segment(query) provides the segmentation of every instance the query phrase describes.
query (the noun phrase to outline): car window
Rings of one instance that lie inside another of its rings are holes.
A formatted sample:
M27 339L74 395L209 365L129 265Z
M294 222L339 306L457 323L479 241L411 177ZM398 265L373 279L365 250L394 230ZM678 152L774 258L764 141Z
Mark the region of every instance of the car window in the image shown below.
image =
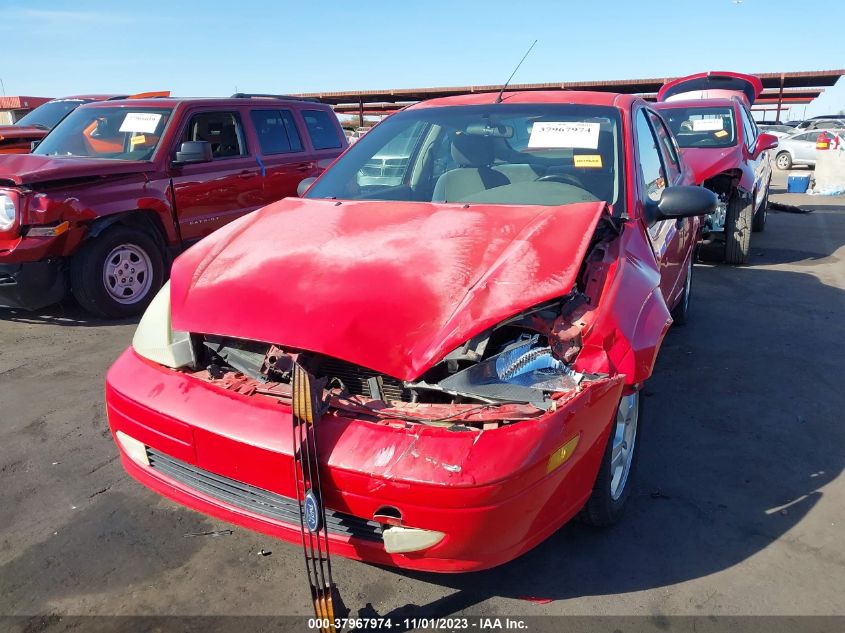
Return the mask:
M813 132L809 132L799 135L793 138L796 140L815 143L820 134L817 130Z
M33 126L48 130L51 129L69 113L76 109L80 105L90 102L90 100L74 99L61 99L47 102L36 108L28 113L16 122L15 125L22 126Z
M357 181L360 186L370 186L374 185L397 186L406 180L412 155L418 146L426 127L422 122L418 122L414 125L409 126L373 155L363 166L359 171Z
M644 110L637 111L636 120L636 143L641 182L644 187L644 191L649 200L655 202L659 201L666 184L666 178L657 145L657 141L646 118Z
M669 181L673 183L680 174L680 165L674 142L672 137L662 120L651 111L648 115L652 124L660 143L662 157L668 173Z
M660 107L660 113L669 126L681 148L704 147L727 147L735 145L737 141L736 126L733 107L720 107L693 106L689 107Z
M315 150L342 148L342 144L338 134L337 127L332 119L334 115L322 110L304 110L301 112L305 121L309 136Z
M250 115L258 137L262 155L268 155L286 153L299 152L303 150L301 139L290 110L251 110Z
M612 205L614 214L624 214L624 182L621 115L616 107L568 104L493 104L466 106L416 107L391 115L351 146L308 191L307 197L362 200L390 200L427 203L475 203L509 205L558 205L603 200Z
M130 160L150 160L164 132L171 114L171 109L158 108L98 107L87 106L76 109L65 117L35 149L34 154L57 156L74 156L109 159Z
M239 115L234 112L203 112L192 116L182 137L181 141L207 141L211 144L213 159L221 159L246 155L246 146Z
M740 116L744 130L745 142L749 148L753 148L756 138L756 129L748 113L744 107L740 107Z

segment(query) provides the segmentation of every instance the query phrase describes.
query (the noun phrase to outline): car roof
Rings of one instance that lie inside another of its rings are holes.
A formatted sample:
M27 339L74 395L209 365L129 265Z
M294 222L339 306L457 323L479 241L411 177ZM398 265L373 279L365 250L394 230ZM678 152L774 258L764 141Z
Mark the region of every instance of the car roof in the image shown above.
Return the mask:
M92 101L103 101L111 99L118 99L127 96L123 94L86 94L84 95L73 95L52 99L51 101L81 100Z
M586 91L549 90L551 91L531 91L505 92L502 96L502 103L511 104L570 104L624 107L639 99L634 95L609 92ZM409 109L470 105L483 105L495 103L498 92L485 92L430 99L410 106Z
M212 97L164 97L160 98L118 99L97 103L97 107L125 107L156 108L172 108L183 103L218 106L233 107L244 105L271 105L281 103L291 104L296 103L302 104L312 107L329 107L322 103L294 98L285 99L272 97L239 98L223 97L216 98Z

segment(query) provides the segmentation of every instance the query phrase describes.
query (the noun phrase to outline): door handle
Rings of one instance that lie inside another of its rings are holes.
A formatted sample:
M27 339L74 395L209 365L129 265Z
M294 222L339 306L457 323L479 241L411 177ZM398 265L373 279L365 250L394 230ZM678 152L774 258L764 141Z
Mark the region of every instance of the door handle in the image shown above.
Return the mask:
M255 172L248 170L243 170L238 174L238 178L243 179L247 179L251 178L255 176Z
M296 171L298 171L302 172L311 170L313 168L311 163L305 163L307 164L302 164L296 167Z

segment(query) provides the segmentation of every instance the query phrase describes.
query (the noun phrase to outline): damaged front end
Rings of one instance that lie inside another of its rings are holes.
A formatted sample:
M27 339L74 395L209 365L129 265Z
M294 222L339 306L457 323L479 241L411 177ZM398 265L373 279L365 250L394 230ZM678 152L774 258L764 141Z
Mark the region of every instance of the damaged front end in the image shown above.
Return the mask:
M277 344L209 334L171 333L171 343L150 353L149 330L158 329L154 313L159 312L169 328L169 286L163 289L140 324L133 345L140 355L187 372L198 379L228 391L290 402L293 366L298 362L324 384L323 398L329 410L370 421L418 423L436 426L466 425L486 429L539 417L553 410L592 382L608 379L613 372L580 370L575 366L589 327L600 315L599 300L608 281L610 263L617 255L621 224L606 213L595 230L588 252L568 293L523 311L468 339L413 380L403 380L336 357Z
M330 409L373 421L401 421L439 426L462 424L487 428L537 417L556 409L562 396L580 391L585 384L608 376L578 372L572 364L580 347L580 330L572 322L572 305L587 305L583 294L575 290L564 298L536 307L470 339L414 381L403 381L342 360L315 353L219 336L195 336L197 355L193 376L221 388L247 395L259 395L290 402L292 371L295 363L301 363L325 384L324 398Z
M607 216L573 288L566 295L530 308L467 340L414 380L402 380L332 356L273 344L213 335L191 335L192 353L185 367L194 377L224 389L250 396L262 396L290 402L293 365L299 363L325 384L323 396L328 409L365 420L416 423L438 426L464 425L487 429L539 417L555 409L592 382L608 379L609 374L580 371L574 367L583 343L584 332L596 317L598 302L607 271L606 258L607 241L619 235L615 223Z

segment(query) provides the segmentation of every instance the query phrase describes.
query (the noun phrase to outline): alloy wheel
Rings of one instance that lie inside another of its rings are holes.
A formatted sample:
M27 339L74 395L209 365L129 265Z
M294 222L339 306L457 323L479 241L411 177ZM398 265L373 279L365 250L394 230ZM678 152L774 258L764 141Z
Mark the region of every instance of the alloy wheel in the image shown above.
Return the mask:
M612 440L610 491L612 499L618 500L624 491L631 468L637 436L637 430L639 411L639 391L630 395L622 397L618 406Z

